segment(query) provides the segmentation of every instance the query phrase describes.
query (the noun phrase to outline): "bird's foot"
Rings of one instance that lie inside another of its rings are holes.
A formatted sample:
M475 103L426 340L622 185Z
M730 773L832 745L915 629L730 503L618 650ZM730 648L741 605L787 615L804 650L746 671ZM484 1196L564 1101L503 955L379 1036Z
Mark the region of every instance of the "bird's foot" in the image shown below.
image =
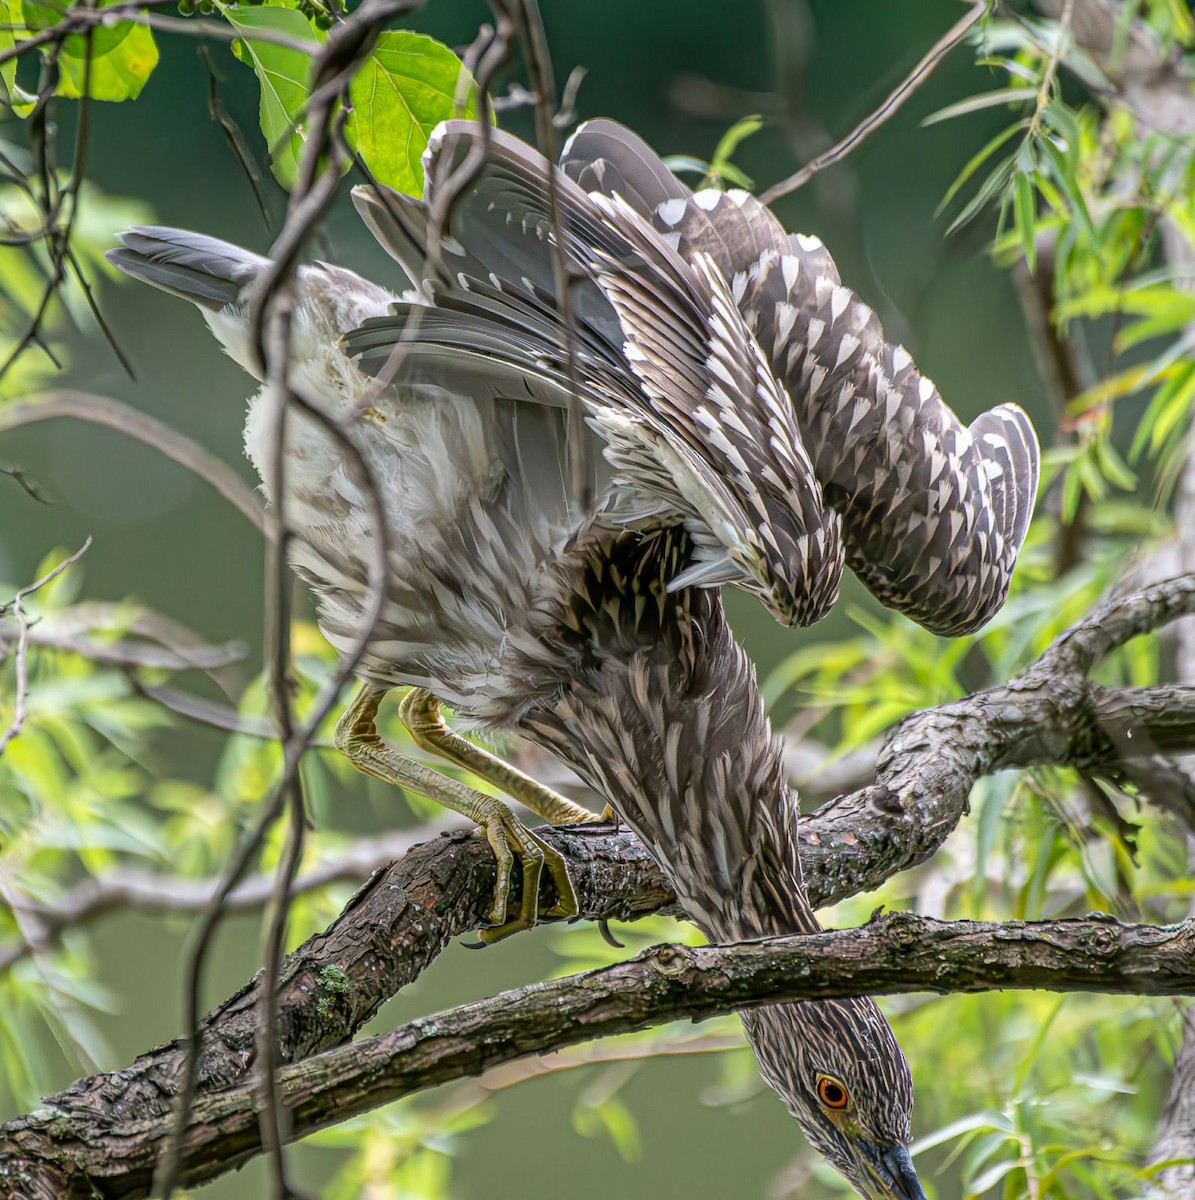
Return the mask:
M543 914L551 919L577 916L579 911L575 892L565 860L559 853L520 823L506 805L493 797L487 797L482 810L473 814L484 832L497 860L497 874L493 907L489 916L491 927L481 930L478 935L483 943L491 944L522 930L533 928L539 918L539 886L545 867L556 888L559 900ZM517 916L509 917L509 897L512 869L516 855L522 864L522 883Z

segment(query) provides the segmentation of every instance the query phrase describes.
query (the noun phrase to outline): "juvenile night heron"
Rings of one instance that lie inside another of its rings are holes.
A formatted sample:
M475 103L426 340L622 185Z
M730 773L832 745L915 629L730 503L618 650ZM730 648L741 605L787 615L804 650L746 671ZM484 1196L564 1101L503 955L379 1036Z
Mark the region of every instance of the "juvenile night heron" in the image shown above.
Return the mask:
M479 726L515 726L568 760L608 798L664 864L690 914L715 939L817 929L799 882L794 805L749 666L725 627L715 587L729 583L754 593L783 624L810 624L833 604L844 557L881 600L942 633L976 629L1003 601L1037 486L1037 446L1023 412L1003 405L964 429L901 348L888 345L873 314L842 286L821 243L788 236L747 193L690 192L634 134L598 120L572 138L551 190L547 162L516 138L463 121L440 126L428 145L425 201L357 189L359 210L416 287L401 298L334 266L303 266L298 275L289 382L311 402L350 424L379 487L390 539L384 610L359 671L365 684L338 727L338 743L361 770L431 796L482 824L500 862L491 938L534 923L540 871L546 864L561 897L554 914L576 911L564 863L499 802L398 755L377 736L374 716L387 689L410 685L400 711L417 742L489 780L554 824L591 816L446 728L438 714L441 700ZM922 1197L906 1150L912 1093L908 1069L889 1028L869 999L763 1008L744 1017L763 1069L817 1147L871 1200ZM272 477L264 392L249 403L245 448L297 538L292 561L318 597L321 629L342 650L360 638L368 604L369 507L337 441L300 411L288 415L284 488ZM147 226L128 231L110 259L125 272L196 302L228 353L259 379L247 318L266 259L202 235ZM575 393L588 416L590 507L577 510L567 411ZM524 884L518 917L505 919L512 853L523 858ZM571 329L557 312L558 249L570 279ZM468 163L477 167L449 205L439 189L457 186Z

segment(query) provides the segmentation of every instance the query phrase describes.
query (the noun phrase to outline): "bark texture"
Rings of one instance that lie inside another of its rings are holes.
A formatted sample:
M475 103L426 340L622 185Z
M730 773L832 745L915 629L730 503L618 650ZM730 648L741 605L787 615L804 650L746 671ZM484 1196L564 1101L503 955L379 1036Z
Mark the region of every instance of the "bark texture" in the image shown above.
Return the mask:
M915 991L980 991L998 988L1041 988L1159 995L1195 992L1195 922L1162 928L1124 925L1109 917L1038 923L947 922L894 913L863 928L724 946L658 946L617 965L511 991L407 1024L390 1033L333 1049L282 1070L280 1085L292 1140L417 1091L469 1076L524 1056L549 1052L592 1038L636 1030L665 1020L696 1019L776 1001ZM3 1195L61 1200L98 1196L114 1199L149 1196L154 1165L173 1124L167 1107L118 1104L108 1090L113 1077L97 1077L48 1098L39 1110L4 1126L0 1138L0 1187ZM200 1183L236 1167L261 1151L256 1091L250 1082L200 1098L185 1138L184 1176L188 1184Z

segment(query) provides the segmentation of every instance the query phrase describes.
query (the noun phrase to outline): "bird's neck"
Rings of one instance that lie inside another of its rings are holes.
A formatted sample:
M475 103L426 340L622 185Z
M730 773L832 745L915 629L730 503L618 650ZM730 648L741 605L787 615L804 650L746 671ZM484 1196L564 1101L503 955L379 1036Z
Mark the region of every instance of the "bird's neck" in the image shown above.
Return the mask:
M636 605L627 593L628 570L612 573L623 594L618 606L593 605L594 618L580 623L587 636L579 641L569 679L552 704L534 709L521 722L526 733L561 757L607 799L643 840L672 881L686 911L712 939L724 941L818 930L801 886L797 842L797 801L784 772L780 743L772 731L750 662L728 628L717 592L693 589L666 595L662 587L641 589L648 603Z

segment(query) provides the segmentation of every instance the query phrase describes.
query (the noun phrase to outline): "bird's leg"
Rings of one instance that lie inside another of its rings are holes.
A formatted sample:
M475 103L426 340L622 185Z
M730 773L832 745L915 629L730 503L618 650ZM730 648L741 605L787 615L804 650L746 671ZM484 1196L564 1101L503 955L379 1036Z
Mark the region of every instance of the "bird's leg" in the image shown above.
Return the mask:
M563 857L524 827L502 802L401 755L384 742L376 728L376 714L386 689L364 685L336 726L335 743L355 768L386 783L411 789L476 822L483 829L498 863L494 905L490 917L494 927L479 932L483 941L492 942L534 925L537 920L539 883L545 865L556 886L560 900L546 915L567 917L578 914L576 897ZM507 901L515 853L522 861L523 881L519 915L507 921Z
M486 780L552 825L570 825L606 819L564 797L520 771L515 767L451 730L443 720L439 700L428 690L416 687L409 690L400 703L400 717L415 743L425 750L436 754Z

